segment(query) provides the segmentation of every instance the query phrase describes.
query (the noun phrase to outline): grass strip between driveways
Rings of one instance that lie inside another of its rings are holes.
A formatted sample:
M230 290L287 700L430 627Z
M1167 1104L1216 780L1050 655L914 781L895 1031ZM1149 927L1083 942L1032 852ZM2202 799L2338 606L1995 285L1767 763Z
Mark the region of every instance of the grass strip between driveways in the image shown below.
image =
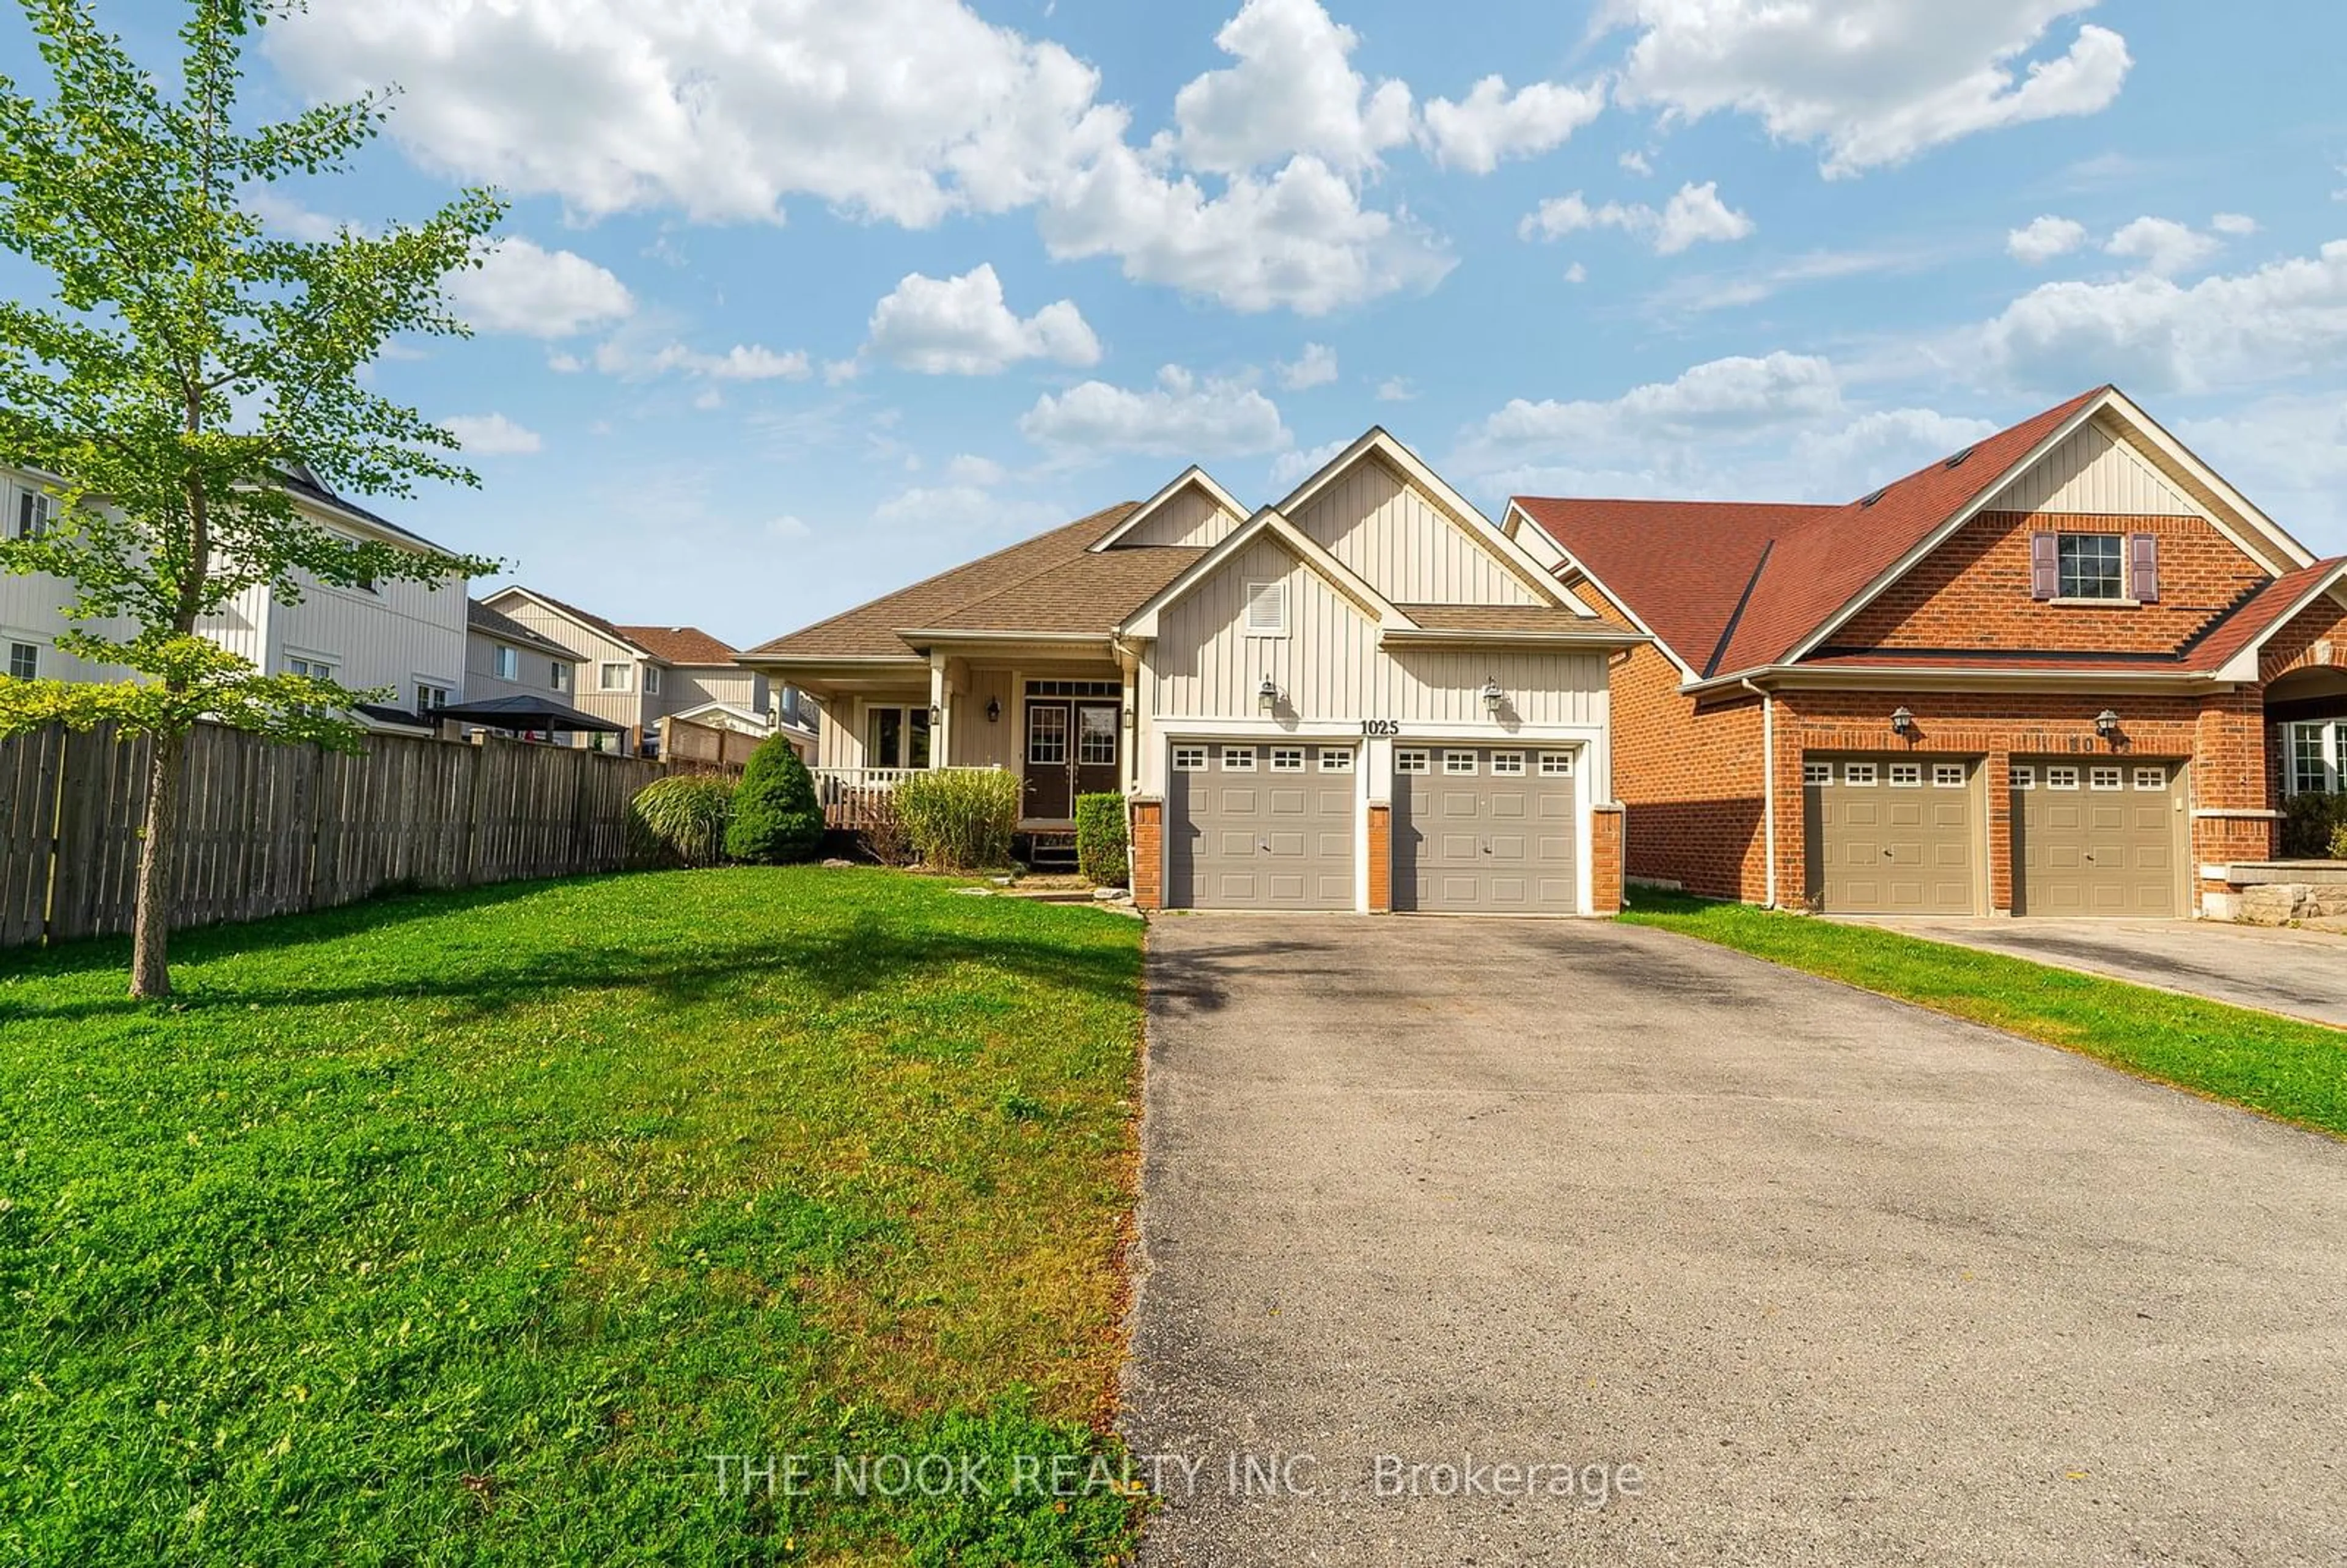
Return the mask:
M1889 931L1636 887L1622 920L1690 936L1778 963L2087 1055L2138 1075L2335 1134L2347 1135L2347 1031Z
M175 938L177 998L154 1006L124 998L126 946L116 940L0 957L0 1554L5 1564L466 1564L1097 1563L1130 1548L1135 1508L1112 1489L1061 1496L1003 1484L1030 1457L1114 1465L1121 1452L1103 1423L1122 1354L1120 1250L1132 1211L1141 967L1139 923L876 871L743 868L591 878L399 898ZM794 1453L815 1461L797 1495L765 1474ZM932 1457L916 1491L888 1456ZM867 1489L838 1485L840 1456Z

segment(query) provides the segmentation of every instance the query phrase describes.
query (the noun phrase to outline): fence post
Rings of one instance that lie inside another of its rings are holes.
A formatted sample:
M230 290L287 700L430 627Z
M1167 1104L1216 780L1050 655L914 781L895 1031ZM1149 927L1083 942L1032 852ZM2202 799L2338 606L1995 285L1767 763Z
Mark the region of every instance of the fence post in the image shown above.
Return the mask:
M472 743L472 766L467 793L467 824L464 869L461 885L471 886L477 881L482 836L482 816L485 794L487 746L485 738Z

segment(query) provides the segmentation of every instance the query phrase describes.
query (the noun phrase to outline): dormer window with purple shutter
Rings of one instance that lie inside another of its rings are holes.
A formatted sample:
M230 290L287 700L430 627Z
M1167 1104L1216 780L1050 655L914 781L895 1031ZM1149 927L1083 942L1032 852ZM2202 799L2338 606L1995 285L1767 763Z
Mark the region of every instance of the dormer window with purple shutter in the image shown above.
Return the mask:
M2046 533L2031 537L2032 590L2034 600L2055 602L2115 603L2157 602L2158 596L2157 537L2148 534Z

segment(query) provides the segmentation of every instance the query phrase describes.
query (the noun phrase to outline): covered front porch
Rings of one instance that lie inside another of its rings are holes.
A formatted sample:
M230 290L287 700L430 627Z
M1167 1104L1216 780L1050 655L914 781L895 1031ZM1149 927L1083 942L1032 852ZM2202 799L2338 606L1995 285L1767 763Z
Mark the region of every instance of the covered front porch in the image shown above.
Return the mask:
M884 817L889 795L908 775L941 768L1000 768L1016 772L1022 781L1021 833L1071 833L1079 795L1126 791L1133 776L1133 678L1099 639L1087 639L1084 649L1042 642L985 650L934 648L928 661L889 661L896 668L793 671L791 679L815 701L822 719L814 776L829 826L857 831Z

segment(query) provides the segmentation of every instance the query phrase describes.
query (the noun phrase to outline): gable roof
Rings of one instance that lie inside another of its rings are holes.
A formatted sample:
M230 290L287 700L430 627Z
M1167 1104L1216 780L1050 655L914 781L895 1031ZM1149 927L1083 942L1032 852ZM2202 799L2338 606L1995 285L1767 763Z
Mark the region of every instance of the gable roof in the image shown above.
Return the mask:
M518 594L611 641L621 643L643 656L662 662L666 661L631 638L622 628L602 617L520 584L514 584L496 591L492 599Z
M1721 680L1810 656L1826 637L2090 417L2108 415L2160 446L2165 462L2193 472L2198 486L2284 559L2303 562L2307 553L2108 385L2055 405L1860 498L1840 506L1516 498L1512 505L1549 533L1576 568L1628 614L1655 631L1692 681Z
M790 659L917 659L918 651L899 634L909 630L1010 632L1023 630L1057 634L1097 631L1104 639L1121 620L1207 552L1195 547L1143 547L1092 553L1090 547L1127 520L1138 505L1128 501L1103 509L751 649L740 656L745 661Z
M480 631L494 638L523 645L574 663L581 661L581 655L477 599L467 599L467 629Z
M2347 579L2347 555L2325 559L2273 579L2212 629L2189 652L2189 661L2195 669L2219 670L2243 653L2254 654L2264 641L2326 590L2336 590Z
M1234 518L1242 521L1249 516L1248 509L1200 466L1194 463L1087 547L1091 551L1104 551L1114 547L1174 498L1193 487L1200 490Z
M1190 553L1196 559L1121 621L1118 630L1140 637L1155 637L1159 612L1204 581L1266 534L1379 625L1409 627L1408 616L1318 542L1295 525L1277 507L1265 507L1213 548Z
M671 627L623 625L615 628L625 639L672 665L731 665L735 661L736 651L717 638L693 626Z

